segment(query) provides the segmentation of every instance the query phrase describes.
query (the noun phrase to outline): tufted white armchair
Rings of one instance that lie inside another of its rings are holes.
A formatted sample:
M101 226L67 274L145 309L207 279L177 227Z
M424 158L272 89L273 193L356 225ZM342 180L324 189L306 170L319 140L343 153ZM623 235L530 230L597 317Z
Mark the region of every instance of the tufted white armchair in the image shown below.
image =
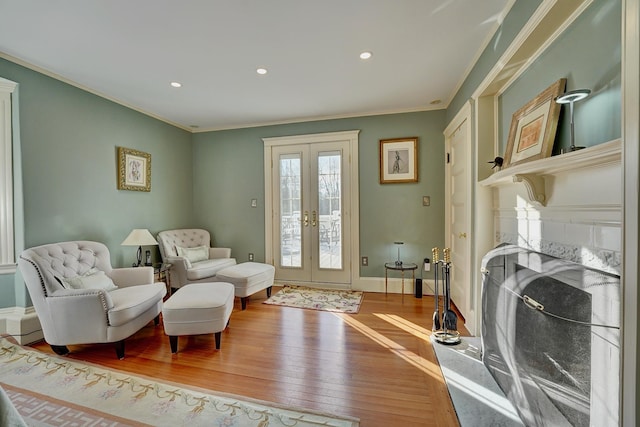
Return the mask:
M21 253L18 263L42 327L45 340L57 354L66 355L69 351L66 345L96 343L115 343L117 358L124 359L124 340L153 320L158 324L166 289L165 283L153 283L153 267L111 268L109 249L102 243L87 241L70 241L39 246L27 249Z
M212 281L218 271L222 269L236 264L236 260L231 257L231 249L211 247L210 233L203 229L179 229L162 231L158 233L157 237L159 248L163 261L172 265L169 271L171 288L179 288L187 284Z

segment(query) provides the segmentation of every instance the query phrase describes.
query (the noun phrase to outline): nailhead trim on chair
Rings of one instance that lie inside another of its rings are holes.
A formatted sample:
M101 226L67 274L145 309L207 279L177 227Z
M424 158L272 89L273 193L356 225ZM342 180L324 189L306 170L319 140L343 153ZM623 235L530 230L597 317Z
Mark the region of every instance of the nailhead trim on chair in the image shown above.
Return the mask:
M47 291L45 286L43 277L37 265L32 261L20 256L20 258L28 262L32 265L33 265L38 274L41 286L43 290L45 297L47 297Z
M44 283L44 279L40 270L38 266L32 261L21 256L19 257L33 265L38 275L43 292L46 298L48 297L47 290ZM105 298L104 297L104 293L100 292L98 294L100 298L104 313L108 324L110 324L108 316L108 306Z
M101 254L90 248L82 246L76 244L76 250L72 251L64 248L60 248L60 253L49 250L46 251L46 254L39 254L40 257L45 257L45 255L49 257L49 264L53 270L57 270L54 266L55 262L60 262L65 269L74 271L79 274L81 270L78 266L83 265L88 266L87 270L96 266L96 261ZM39 267L32 261L21 256L19 257L33 265L38 275L45 297L49 296L47 291L42 273ZM99 293L100 299L107 322L109 325L108 310L108 306L103 293ZM82 260L88 253L91 263ZM77 265L71 265L69 261L76 261Z

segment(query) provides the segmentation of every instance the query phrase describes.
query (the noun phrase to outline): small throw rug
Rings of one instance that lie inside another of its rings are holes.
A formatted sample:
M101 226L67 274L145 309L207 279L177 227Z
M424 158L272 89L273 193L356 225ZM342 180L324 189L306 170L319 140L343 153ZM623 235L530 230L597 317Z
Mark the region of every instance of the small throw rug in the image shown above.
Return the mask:
M4 338L0 338L0 385L28 426L199 426L232 427L319 426L353 427L360 425L357 419L282 407L271 403L201 390L195 390L178 385L165 383L59 357L16 345Z
M359 291L319 289L293 285L286 285L280 290L263 303L268 304L318 310L353 314L358 313L363 297L363 292Z

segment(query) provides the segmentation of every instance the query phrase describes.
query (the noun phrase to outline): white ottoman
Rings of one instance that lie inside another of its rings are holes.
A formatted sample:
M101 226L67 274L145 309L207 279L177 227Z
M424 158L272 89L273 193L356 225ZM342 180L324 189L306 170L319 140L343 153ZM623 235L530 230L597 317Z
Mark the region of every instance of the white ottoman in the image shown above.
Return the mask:
M218 281L232 283L235 287L235 296L241 298L242 311L246 309L246 304L249 296L263 289L267 289L267 297L271 297L271 291L274 280L275 268L271 265L262 263L250 262L238 264L220 270L216 273L215 280Z
M177 352L178 336L185 335L193 335L215 333L216 350L220 348L221 332L227 327L234 303L234 286L230 283L214 282L216 283L199 283L189 284L178 289L163 305L162 313L165 333L169 336L172 354Z

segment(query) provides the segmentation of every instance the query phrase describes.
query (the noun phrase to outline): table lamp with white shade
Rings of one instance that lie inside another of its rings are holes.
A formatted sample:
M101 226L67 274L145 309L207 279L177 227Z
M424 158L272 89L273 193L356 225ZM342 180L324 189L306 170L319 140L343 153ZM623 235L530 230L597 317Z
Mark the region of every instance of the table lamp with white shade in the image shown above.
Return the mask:
M133 229L131 232L122 243L121 245L126 246L138 246L137 257L137 263L132 266L138 266L142 265L142 246L147 246L158 245L158 243L148 230L149 229Z

